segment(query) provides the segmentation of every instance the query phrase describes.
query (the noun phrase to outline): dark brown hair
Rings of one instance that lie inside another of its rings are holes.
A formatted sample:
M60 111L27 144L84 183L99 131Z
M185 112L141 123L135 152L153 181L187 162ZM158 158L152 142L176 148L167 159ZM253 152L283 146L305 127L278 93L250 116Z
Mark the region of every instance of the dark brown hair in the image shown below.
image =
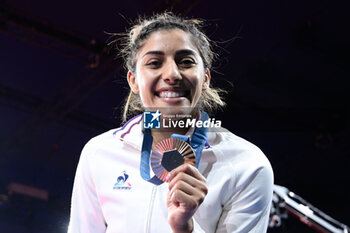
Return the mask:
M192 35L192 39L198 50L206 69L210 69L212 65L213 60L216 55L212 50L211 41L201 30L203 21L196 19L187 19L174 15L173 13L165 12L166 13L156 14L149 18L141 17L137 20L127 33L117 35L122 35L122 39L118 39L115 41L122 41L121 46L120 55L123 59L125 64L124 63L126 69L134 73L136 68L136 55L139 50L152 33L161 30L179 29ZM225 105L224 101L221 98L220 94L224 92L220 89L209 87L202 92L202 95L199 101L199 108L209 112L211 112L216 109ZM140 113L144 111L144 108L139 95L135 94L130 90L128 97L126 99L123 111L123 121L125 122L129 117Z

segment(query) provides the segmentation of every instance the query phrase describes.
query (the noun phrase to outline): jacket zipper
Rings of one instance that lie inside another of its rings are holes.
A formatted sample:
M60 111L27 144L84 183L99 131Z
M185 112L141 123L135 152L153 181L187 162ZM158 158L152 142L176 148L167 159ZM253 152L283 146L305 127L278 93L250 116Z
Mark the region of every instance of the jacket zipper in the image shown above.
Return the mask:
M146 233L150 233L150 225L152 214L154 202L156 192L156 188L155 184L152 188L152 191L150 201L149 203L147 216L146 223L146 227L145 231Z

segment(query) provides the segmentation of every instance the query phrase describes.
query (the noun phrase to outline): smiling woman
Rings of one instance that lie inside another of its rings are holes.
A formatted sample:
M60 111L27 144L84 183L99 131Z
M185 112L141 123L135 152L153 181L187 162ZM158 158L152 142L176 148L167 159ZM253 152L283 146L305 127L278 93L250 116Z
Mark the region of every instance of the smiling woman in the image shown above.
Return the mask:
M87 143L82 152L76 174L73 191L69 233L87 233L150 232L154 233L175 232L266 232L272 196L273 173L269 162L259 148L226 130L219 125L213 124L214 120L209 118L206 112L224 105L216 89L210 87L211 76L210 71L213 55L208 38L199 29L198 20L187 20L168 13L164 13L138 22L129 32L123 53L128 71L127 78L130 88L124 111L124 118L139 112L145 112L132 118L121 127L107 132L94 138ZM153 121L160 120L161 112L163 119L167 116L185 116L166 119L172 122L166 130L155 128L148 129L148 125L153 126ZM180 124L185 119L193 124ZM155 175L150 177L150 165ZM162 109L155 112L145 111L151 109ZM150 124L141 124L148 119Z
M144 107L147 108L172 108L174 114L181 109L196 109L201 93L209 85L210 79L210 75L209 70L205 67L198 51L191 39L191 35L179 29L173 29L169 30L162 30L152 33L137 53L136 58L137 62L134 72L128 71L128 81L134 94L139 94ZM183 112L186 114L195 114L195 112Z
M209 38L200 30L201 21L194 19L187 20L168 14L161 14L148 19L144 19L140 18L138 21L124 37L124 49L120 52L125 61L125 65L128 70L128 80L130 85L130 76L137 77L137 72L142 69L141 65L146 66L150 69L158 70L161 68L174 68L167 71L170 72L176 72L175 75L171 73L172 79L181 78L181 74L192 72L192 76L196 75L202 83L203 91L198 102L193 102L191 106L196 103L198 107L209 112L225 105L219 94L224 91L219 89L210 87L210 70L215 53L212 51ZM137 94L139 90L131 88L130 92L125 105L123 117L125 122L131 116L135 115L144 111L145 104L141 102L140 95ZM155 95L165 98L176 97L191 97L194 93L187 87L183 93L179 92L182 88L176 88L175 84L173 89L159 89L155 90ZM173 66L164 66L164 62L170 63L170 57L173 61ZM141 62L148 58L148 64ZM177 101L168 99L168 101ZM171 82L175 80L167 80Z

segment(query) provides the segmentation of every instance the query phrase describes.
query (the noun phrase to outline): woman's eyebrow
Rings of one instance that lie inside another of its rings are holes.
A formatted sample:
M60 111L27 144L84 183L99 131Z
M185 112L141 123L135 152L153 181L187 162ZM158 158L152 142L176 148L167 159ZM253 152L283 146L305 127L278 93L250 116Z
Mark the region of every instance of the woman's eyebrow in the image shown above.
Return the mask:
M184 49L176 51L176 56L181 56L192 55L196 55L196 52L194 50L188 49ZM164 55L166 54L162 51L156 50L152 50L147 52L143 55L143 57L147 55Z
M194 55L195 57L196 53L194 50L188 49L184 49L176 51L176 55L179 56Z
M155 50L156 51L149 51L144 54L143 57L147 55L164 55L164 52Z

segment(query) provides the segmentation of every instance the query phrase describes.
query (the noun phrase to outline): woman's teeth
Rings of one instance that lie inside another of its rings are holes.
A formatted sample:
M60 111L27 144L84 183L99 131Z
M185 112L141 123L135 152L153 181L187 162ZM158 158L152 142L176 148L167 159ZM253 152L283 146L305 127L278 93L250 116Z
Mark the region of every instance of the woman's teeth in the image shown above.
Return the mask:
M160 92L159 95L162 98L170 98L183 97L185 96L185 92L183 91L176 91L178 92L170 91L162 91L164 92Z

